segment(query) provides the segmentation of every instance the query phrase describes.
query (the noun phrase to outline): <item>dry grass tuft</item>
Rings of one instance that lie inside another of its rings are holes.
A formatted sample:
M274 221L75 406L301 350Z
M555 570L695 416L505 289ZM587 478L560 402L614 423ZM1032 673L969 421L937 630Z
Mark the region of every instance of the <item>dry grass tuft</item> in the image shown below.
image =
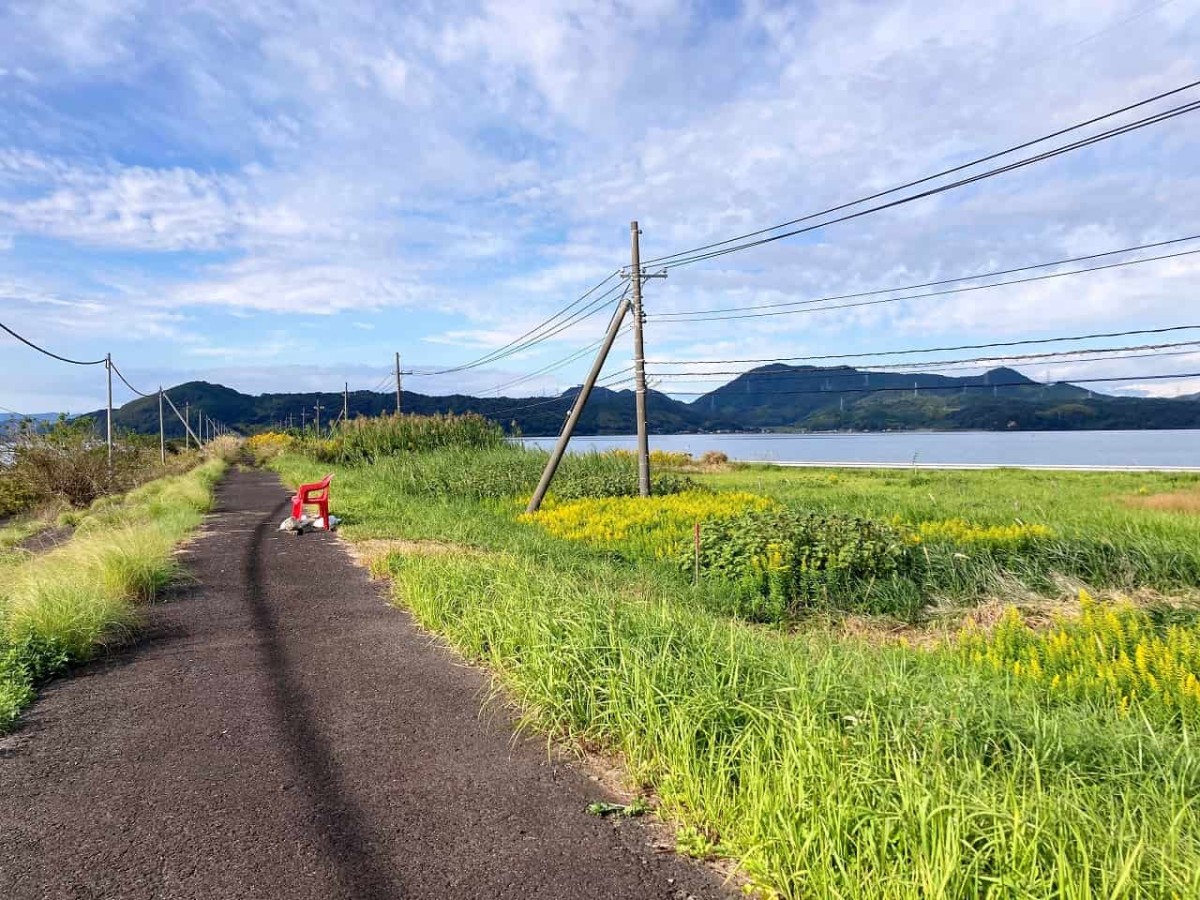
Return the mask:
M1123 502L1129 506L1160 511L1184 513L1194 515L1200 515L1200 489L1194 489L1152 494L1143 496L1135 495L1123 498Z
M361 541L346 543L346 548L357 564L366 568L373 580L381 580L389 577L387 560L394 555L437 556L451 554L473 554L478 552L464 546L435 541L390 539L369 539Z

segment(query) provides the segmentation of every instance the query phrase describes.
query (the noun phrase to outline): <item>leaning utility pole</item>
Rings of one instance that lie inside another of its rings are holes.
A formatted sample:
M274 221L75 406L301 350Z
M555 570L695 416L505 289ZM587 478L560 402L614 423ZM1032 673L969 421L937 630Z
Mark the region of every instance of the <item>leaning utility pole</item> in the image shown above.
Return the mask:
M107 461L109 473L111 475L113 460L113 438L112 375L111 353L106 354L105 362L107 377Z
M614 314L607 333L594 361L592 368L578 394L538 485L527 507L527 513L533 513L539 509L587 401L593 389L630 306L628 299L622 297L618 307Z
M160 456L161 462L165 464L166 457L165 448L165 426L163 400L163 390L160 384L158 395L158 408L160 423Z

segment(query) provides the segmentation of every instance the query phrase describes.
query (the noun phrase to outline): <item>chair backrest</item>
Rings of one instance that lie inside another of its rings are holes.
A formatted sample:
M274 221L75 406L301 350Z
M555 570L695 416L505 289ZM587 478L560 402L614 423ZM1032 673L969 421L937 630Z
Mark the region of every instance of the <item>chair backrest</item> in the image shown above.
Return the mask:
M318 486L322 488L328 488L334 476L334 473L329 473L322 479Z

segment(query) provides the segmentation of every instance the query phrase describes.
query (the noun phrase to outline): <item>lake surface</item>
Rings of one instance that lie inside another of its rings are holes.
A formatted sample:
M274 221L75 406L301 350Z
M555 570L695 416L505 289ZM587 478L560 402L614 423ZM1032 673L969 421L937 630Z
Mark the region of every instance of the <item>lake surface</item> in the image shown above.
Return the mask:
M1200 468L1200 430L1135 431L890 433L878 434L756 434L650 435L651 450L685 451L697 456L708 450L719 450L736 460L772 462L782 464L848 466L937 466L969 468L1003 466L1041 468ZM636 436L573 437L571 444L572 453L617 448L636 450ZM555 438L528 438L524 443L550 449Z

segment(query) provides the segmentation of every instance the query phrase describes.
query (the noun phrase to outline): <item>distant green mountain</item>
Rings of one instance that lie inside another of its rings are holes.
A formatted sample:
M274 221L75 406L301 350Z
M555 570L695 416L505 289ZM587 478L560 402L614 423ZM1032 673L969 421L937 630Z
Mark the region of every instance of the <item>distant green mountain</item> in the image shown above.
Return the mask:
M1109 396L1068 384L1042 384L1006 367L980 375L956 377L924 373L879 372L852 368L770 365L747 372L688 404L653 390L647 394L651 430L656 433L780 430L796 431L971 430L1044 430L1200 428L1200 397L1164 399ZM242 432L311 424L319 403L323 425L342 412L341 393L276 393L250 396L224 386L191 381L168 390L180 411L187 405ZM502 423L509 430L532 436L556 435L579 389L573 388L556 397L482 398L464 395L432 396L404 391L403 410L419 414L476 412ZM596 389L578 425L580 434L628 434L635 430L633 392ZM129 402L114 413L116 426L148 434L158 432L157 396ZM395 394L358 391L349 394L350 417L394 411ZM184 429L168 408L168 437L182 437Z

